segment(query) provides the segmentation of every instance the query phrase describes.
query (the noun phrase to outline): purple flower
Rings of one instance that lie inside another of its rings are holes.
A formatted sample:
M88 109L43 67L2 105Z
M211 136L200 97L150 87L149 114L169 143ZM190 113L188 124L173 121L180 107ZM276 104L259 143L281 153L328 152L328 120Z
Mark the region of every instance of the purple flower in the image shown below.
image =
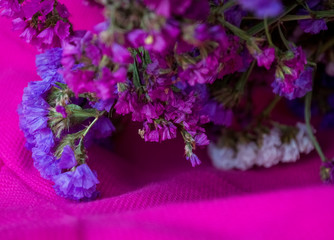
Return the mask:
M21 7L18 0L1 0L0 3L0 15L9 17L13 17L20 13Z
M51 83L40 81L38 82L31 82L24 91L22 102L19 106L18 111L20 118L20 129L23 131L27 141L27 148L32 150L35 167L40 171L42 177L50 179L56 174L60 174L60 170L56 160L50 152L54 146L53 132L48 127L48 112L49 104L45 101L43 97L47 91L51 88Z
M204 146L209 144L211 142L208 139L206 134L202 132L203 133L199 133L195 135L194 139L197 146Z
M170 123L166 124L168 125L163 125L160 130L161 141L166 141L164 140L176 138L177 130L176 126L174 124Z
M53 85L57 82L63 82L61 75L56 72L60 69L61 49L51 49L42 54L38 55L36 58L37 73L42 77L43 81L30 82L27 88L25 88L21 103L19 106L18 111L20 118L20 127L26 138L28 149L32 150L32 155L34 160L34 164L44 178L50 179L55 175L60 173L60 169L56 160L51 151L53 150L55 143L52 131L48 126L48 115L50 106L45 100L48 92Z
M191 65L184 71L180 72L179 76L183 81L187 82L192 86L199 84L212 83L216 80L217 76L217 69L219 64L218 59L217 59L213 56L209 56L205 59L204 59L195 65Z
M314 19L310 19L300 20L298 22L299 26L305 33L316 34L323 30L327 30L326 20L324 19L318 19L312 18ZM323 1L319 0L308 0L306 2L308 6L311 10L323 10L324 8L323 3L324 5ZM304 15L309 14L309 12L303 9L302 9L297 13Z
M96 190L96 186L99 182L95 174L90 169L87 164L83 164L77 167L72 171L66 172L55 176L53 179L55 183L54 188L57 194L73 200L90 199L95 196Z
M298 22L301 29L306 33L314 34L318 34L319 32L323 30L328 30L326 22L324 19L307 19L305 20L299 20Z
M295 80L292 86L293 89L294 90L288 93L282 90L286 87L281 83L283 82L274 81L272 85L274 93L278 94L287 98L290 100L297 98L300 98L306 95L306 93L310 92L312 89L313 69L314 68L308 67L300 74L299 78Z
M196 154L192 153L191 155L186 157L186 159L190 161L192 165L192 167L194 167L201 164L201 162Z
M217 26L209 26L206 24L201 24L197 25L194 31L194 39L198 42L190 42L195 46L199 46L203 45L203 43L211 41L215 41L215 42L219 43L220 47L223 48L227 48L229 43L229 40L226 34L224 29L220 26L216 25Z
M239 3L244 10L252 11L257 17L262 18L271 17L275 17L281 13L283 8L282 4L280 0L251 0L253 1L247 0L238 0Z
M62 49L60 48L54 48L36 56L36 62L37 72L40 77L44 80L50 82L59 82L64 83L62 76L58 72L58 71L61 67L61 63Z
M247 15L247 12L241 9L240 6L236 5L238 6L234 6L225 11L224 14L225 20L234 25L238 27L240 27L241 22L243 17Z
M269 70L272 64L275 59L275 48L271 47L267 48L261 52L257 54L255 54L255 58L257 61L258 66L262 66Z
M23 3L19 4L17 0L2 0L0 3L0 9L2 14L13 18L13 23L14 29L22 31L20 35L26 42L31 43L36 46L41 50L48 49L54 47L60 47L62 40L66 39L70 34L70 25L67 20L69 15L65 6L57 2L55 7L55 0L47 0L43 1L37 0L24 1ZM60 15L62 19L58 19Z
M55 187L60 195L74 199L87 198L92 197L96 192L95 186L98 182L95 175L89 169L86 164L80 166L73 172L69 172L61 173L61 170L72 168L77 164L74 153L70 146L65 146L61 158L57 159L54 155L54 150L59 141L54 136L52 131L48 125L50 108L52 108L47 101L47 97L52 86L56 86L56 82L63 82L62 78L57 72L60 67L61 49L53 49L45 52L37 57L36 62L39 74L44 80L29 83L27 88L25 88L21 103L18 109L20 120L20 127L26 137L28 149L32 150L32 155L36 169L40 172L41 176L50 180L56 180ZM61 113L65 118L66 112L64 107L57 105L55 110ZM71 186L71 189L66 196L65 186ZM65 182L67 176L70 180L70 184ZM60 187L61 182L65 184Z
M68 145L64 147L63 152L60 159L59 163L59 167L62 169L69 169L77 165L77 161L76 160L75 155L72 149L69 145Z
M224 107L220 105L215 101L207 101L203 107L201 113L208 116L211 122L212 121L214 124L219 125L230 126L232 123L233 115L232 110L226 109L224 109Z
M322 178L325 183L334 184L334 161L332 160L323 163L321 171Z
M140 30L142 29L137 29L130 31L127 35L127 39L131 47L137 48L143 46L146 50L158 53L164 53L170 50L172 50L178 37L180 33L180 29L177 22L173 20L168 20L160 29L156 29L148 31Z
M91 130L92 130L91 132L95 139L105 138L108 137L116 130L109 118L104 117L100 117L96 123L93 126Z
M301 47L295 47L288 53L293 55L292 58L289 54L284 58L281 61L276 72L276 77L274 82L272 84L274 94L275 93L285 97L291 100L292 99L303 96L312 89L312 68L304 68L307 62L306 57Z
M116 44L112 47L105 46L92 32L86 32L84 33L76 33L67 43L63 45L63 53L61 62L63 66L61 73L69 87L76 95L88 92L97 94L100 99L107 100L114 97L117 87L117 83L126 81L127 75L127 63L134 62L128 50L121 46ZM102 58L106 55L111 58Z

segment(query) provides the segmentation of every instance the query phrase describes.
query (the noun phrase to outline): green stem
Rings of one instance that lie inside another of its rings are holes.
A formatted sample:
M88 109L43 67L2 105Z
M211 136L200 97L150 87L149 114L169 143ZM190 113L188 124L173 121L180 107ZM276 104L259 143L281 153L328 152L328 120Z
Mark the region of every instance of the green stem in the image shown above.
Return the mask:
M249 41L251 38L251 36L247 34L248 33L244 31L230 23L222 19L220 21L222 24L224 26L230 30L236 35L242 39L246 41Z
M267 18L265 18L264 21L265 31L268 42L270 46L274 46L274 45L271 38L269 31L268 22Z
M90 130L100 117L101 116L106 112L104 111L102 112L97 116L95 118L83 132L80 138L80 140L78 146L81 146L82 144L82 142L84 138L88 133Z
M314 62L307 60L307 65L309 65L313 67L317 67L317 64Z
M268 27L276 22L282 18L298 6L298 4L294 4L289 7L279 16L275 18L268 21ZM260 32L264 30L265 26L263 21L248 30L247 33L252 36L255 35Z
M308 15L286 15L286 16L280 19L280 21L284 22L288 21L303 20L308 19L312 19L312 16Z
M319 49L319 53L322 53L326 51L334 45L334 37L333 37L328 41Z
M232 7L238 4L237 3L236 1L230 1L228 2L222 6L221 11L223 12Z
M304 111L305 117L305 122L307 127L307 131L310 138L318 154L323 162L326 162L327 160L313 132L312 127L310 122L311 118L311 107L312 95L312 91L308 93L305 98L305 107Z
M312 11L312 15L313 13L316 17L317 18L327 18L334 17L334 10L329 10L327 11Z
M274 108L281 99L281 97L277 95L276 95L272 102L263 110L261 114L262 118L264 118L268 117Z
M281 29L280 23L279 21L278 26L279 34L282 41L285 46L289 51L290 48L288 42L285 37Z
M239 91L243 91L245 85L249 77L253 70L255 65L255 61L253 61L249 68L247 72L244 73L238 82L236 86L236 90Z

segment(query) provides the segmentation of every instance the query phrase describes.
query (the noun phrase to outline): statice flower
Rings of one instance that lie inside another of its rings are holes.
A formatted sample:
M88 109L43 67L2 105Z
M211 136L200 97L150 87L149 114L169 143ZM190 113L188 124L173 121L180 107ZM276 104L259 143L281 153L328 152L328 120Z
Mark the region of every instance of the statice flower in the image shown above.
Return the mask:
M1 0L0 3L0 15L9 17L13 17L20 13L21 7L18 0Z
M165 54L172 50L180 34L180 29L179 25L176 21L172 20L168 20L163 26L160 26L160 29L154 28L156 29L141 30L143 29L135 29L130 31L126 34L129 45L134 48L143 47L150 52L161 53Z
M64 78L69 87L76 95L88 92L96 93L101 99L106 100L115 97L115 93L117 89L117 83L125 82L127 77L127 68L129 63L134 62L129 52L124 47L117 44L116 43L109 47L103 44L93 33L89 32L79 33L78 31L77 35L72 37L63 47L63 53L61 62L64 68L61 71Z
M209 120L215 124L218 125L230 126L232 123L233 117L233 113L231 109L226 109L221 105L217 102L212 100L208 100L204 105L202 111L201 111L204 115L208 116Z
M44 1L36 0L20 2L16 0L8 1L0 1L0 9L2 9L2 14L6 15L13 18L13 29L21 31L20 37L24 39L26 42L34 44L41 50L56 47L60 47L62 42L70 35L70 30L71 26L68 20L69 14L65 6L65 5L59 3L55 4L55 0L48 0Z
M271 167L281 162L294 162L300 158L300 154L304 153L307 154L314 149L313 145L307 133L306 125L301 123L297 123L296 126L297 133L290 139L282 141L283 135L282 130L277 127L272 128L269 133L263 133L259 135L259 142L251 141L246 142L244 141L237 141L234 147L230 146L226 146L220 147L214 143L210 143L208 150L210 156L215 167L226 170L233 169L246 170L255 166L267 167Z
M300 154L299 149L296 140L292 139L291 139L289 143L282 144L281 149L280 149L282 152L282 162L295 162L298 158L299 160Z
M66 145L63 149L63 151L61 157L59 161L59 167L62 169L70 169L78 164L77 163L75 156L75 155L72 149L69 145Z
M315 19L311 19L299 20L298 22L299 26L305 33L316 34L320 33L320 31L329 29L328 28L325 19L319 19L313 18ZM306 2L311 10L323 10L323 1L319 0L308 0ZM305 10L303 9L299 11L299 14L303 15L306 14L310 14Z
M36 56L36 62L37 72L40 77L45 81L47 81L51 83L58 82L64 83L62 76L59 74L58 70L62 68L60 60L62 56L62 49L60 48L53 48L43 53Z
M232 169L236 166L235 163L235 152L232 148L226 147L221 148L217 147L214 143L210 143L208 147L208 152L211 158L213 164L217 169L228 170Z
M300 27L305 33L316 34L320 33L320 31L327 30L328 28L325 20L323 19L308 19L304 20L299 20L298 22Z
M295 79L294 83L289 86L289 87L293 88L292 89L284 91L284 85L282 88L282 84L280 82L274 81L272 85L274 93L276 93L289 99L290 100L297 98L300 98L306 95L306 93L310 92L312 89L313 69L314 68L308 67L304 70L304 71L300 73L299 78ZM288 94L288 91L292 91L290 92Z
M257 17L262 18L271 17L275 17L279 15L282 11L283 7L281 1L279 0L251 0L253 1L245 0L238 0L238 2L243 9L246 10L253 12Z
M52 131L48 126L48 115L50 106L45 100L45 96L52 86L50 83L44 81L30 82L28 86L24 91L22 102L19 106L18 111L20 118L20 129L24 132L27 142L27 148L32 150L32 155L34 160L34 164L44 178L51 179L55 175L60 174L60 169L55 158L51 152L55 144L55 142Z
M257 155L258 147L254 142L249 142L247 143L238 143L237 146L236 160L236 164L235 168L242 170L246 170L254 166L257 159Z
M262 66L269 70L271 66L275 59L275 48L271 47L267 47L269 48L266 48L262 51L258 53L255 53L254 56L257 61L257 65L261 67Z
M324 182L329 184L333 184L334 182L334 162L332 158L331 160L327 160L327 161L322 163L321 172L321 177Z
M241 8L241 7L237 5L235 6L234 6L225 11L224 14L225 20L234 25L238 27L240 27L241 22L243 17L247 15L247 12L242 9Z
M189 158L187 155L186 159L190 161L192 166L193 167L194 167L201 164L201 162L197 156L197 155L193 153Z
M269 134L263 134L262 137L262 143L258 151L258 155L256 163L259 166L270 167L277 164L281 160L282 156L282 152L280 148L282 144L280 136L280 132L278 128L273 128L270 132Z
M58 160L52 155L52 150L55 145L55 140L52 132L48 125L48 117L50 105L47 103L46 98L48 92L56 82L64 83L61 76L57 71L60 67L61 49L53 49L47 51L44 53L37 56L36 59L37 71L43 80L29 83L28 87L24 91L21 104L19 106L18 110L20 117L20 129L24 132L27 142L27 148L32 150L32 155L34 160L34 164L44 178L51 179L55 175L60 174L60 169L58 165Z
M72 171L65 172L58 175L53 178L55 183L54 187L57 194L64 197L74 200L91 199L92 197L96 197L96 186L99 182L96 176L88 166L87 164L82 164L77 167Z
M31 150L35 166L39 171L42 177L51 180L55 182L55 188L60 195L73 199L78 200L82 198L91 198L96 192L95 186L98 182L95 175L91 173L87 165L85 164L77 166L78 164L75 154L71 146L67 145L62 149L62 153L60 158L55 157L55 148L59 142L59 138L55 137L53 132L49 125L51 111L58 112L63 119L68 118L65 106L58 105L53 108L48 102L48 96L54 87L59 89L58 84L63 84L64 82L58 71L61 67L61 49L51 49L42 54L37 56L36 63L39 75L43 78L41 81L32 82L25 88L22 100L18 110L20 117L20 127L24 133L27 140L27 148ZM75 171L67 171L71 168L76 167ZM98 126L95 127L94 132L98 131ZM70 187L70 190L65 190L66 186ZM104 123L103 129L107 130ZM74 191L72 186L75 186Z
M275 93L285 97L291 100L295 98L304 96L308 92L312 90L312 75L313 69L309 67L305 68L307 62L306 57L301 47L294 47L292 50L293 57L288 56L281 61L280 66L277 68L275 81L272 84L274 94Z
M314 148L313 144L308 134L306 125L299 122L296 125L297 129L298 127L298 132L296 136L296 140L298 147L300 153L304 153L307 154L311 152ZM313 132L315 132L314 128L313 130L312 128Z

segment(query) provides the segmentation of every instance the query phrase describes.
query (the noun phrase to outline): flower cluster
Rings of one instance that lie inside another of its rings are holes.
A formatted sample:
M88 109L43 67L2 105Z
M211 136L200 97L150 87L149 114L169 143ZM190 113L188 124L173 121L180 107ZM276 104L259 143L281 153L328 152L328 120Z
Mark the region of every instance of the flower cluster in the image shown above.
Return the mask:
M13 18L13 26L14 30L21 31L20 37L24 39L28 43L35 45L41 50L61 46L61 42L65 40L70 35L71 29L71 25L68 20L69 14L65 5L61 4L56 0L47 0L43 1L37 0L2 0L0 3L0 7L1 15L4 15Z
M294 162L300 158L300 154L303 153L307 154L312 151L314 147L307 133L307 129L305 124L297 123L296 128L296 134L291 137L287 137L287 134L291 134L292 130L290 129L284 129L285 133L279 127L274 127L267 133L262 134L254 141L237 141L234 147L226 146L220 147L213 143L210 144L208 150L215 166L219 169L234 169L246 170L254 166L262 166L267 168L275 165L282 161L283 163L290 162Z
M28 148L32 150L35 165L43 177L52 180L58 195L77 200L97 197L96 186L98 182L96 175L88 166L87 147L92 139L108 137L115 129L110 119L129 115L131 120L142 124L137 133L147 142L161 142L182 136L184 143L185 158L194 166L201 163L195 152L197 148L209 145L209 152L215 166L222 169L248 169L254 166L270 167L280 162L293 162L299 159L301 153L308 153L315 147L324 162L327 173L330 165L318 145L310 124L311 108L319 108L323 117L322 126L329 126L333 116L334 63L332 47L331 25L327 23L333 19L333 5L326 1L314 0L298 1L294 4L279 0L230 1L224 0L125 0L111 1L97 0L83 1L89 5L97 5L104 9L105 21L97 25L93 31L78 31L72 28L66 7L57 0L0 0L0 14L12 18L14 29L21 31L21 37L44 52L36 58L37 70L43 81L31 82L25 90L19 110L21 128L25 134ZM286 100L305 101L305 105L297 104L305 118L306 125L299 123L293 127L271 121L270 114L282 97ZM252 95L265 85L272 89L273 99L258 117L254 113L257 108ZM312 34L312 41L318 41L322 45L315 47L307 39ZM316 100L312 102L312 94Z
M42 80L29 83L28 87L24 90L23 98L18 110L20 117L20 126L24 133L27 140L27 146L32 152L32 156L34 160L34 164L44 178L51 180L55 183L54 188L59 195L75 200L86 199L90 199L97 196L96 186L99 182L97 179L96 174L92 172L86 163L87 158L84 148L83 143L76 144L78 137L81 141L84 137L85 129L78 132L73 135L68 129L73 127L69 120L79 114L81 118L86 118L90 116L85 110L80 110L80 105L73 104L77 99L73 99L74 94L66 88L61 74L58 72L61 66L60 62L62 54L62 48L55 48L37 56L36 60L37 70ZM105 122L102 117L94 127L93 132L96 137L105 137L110 135L114 128L110 122Z

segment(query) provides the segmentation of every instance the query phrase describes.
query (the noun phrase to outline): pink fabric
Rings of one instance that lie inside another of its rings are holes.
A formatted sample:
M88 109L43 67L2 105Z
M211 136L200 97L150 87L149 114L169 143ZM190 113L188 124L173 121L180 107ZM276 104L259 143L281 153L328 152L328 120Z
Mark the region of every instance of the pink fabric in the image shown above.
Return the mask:
M201 153L204 164L193 169L183 157L182 143L180 139L162 144L144 143L137 134L138 125L132 124L115 137L114 152L100 146L93 146L90 150L90 166L98 172L100 183L101 198L96 201L84 203L70 202L55 195L51 183L42 179L32 164L31 153L25 149L23 135L18 126L17 106L21 99L23 89L29 81L38 79L34 63L36 50L19 39L16 33L12 33L9 20L0 19L0 84L1 88L0 117L0 239L150 239L333 239L334 205L334 188L323 185L319 179L318 169L320 162L315 152L294 164L284 164L268 169L257 168L246 172L234 171L225 172L214 170L204 152ZM88 29L103 19L98 9L89 9L81 5L81 1L67 1L75 28ZM321 133L321 141L330 157L334 151L331 141L332 132ZM288 115L287 111L279 114Z

